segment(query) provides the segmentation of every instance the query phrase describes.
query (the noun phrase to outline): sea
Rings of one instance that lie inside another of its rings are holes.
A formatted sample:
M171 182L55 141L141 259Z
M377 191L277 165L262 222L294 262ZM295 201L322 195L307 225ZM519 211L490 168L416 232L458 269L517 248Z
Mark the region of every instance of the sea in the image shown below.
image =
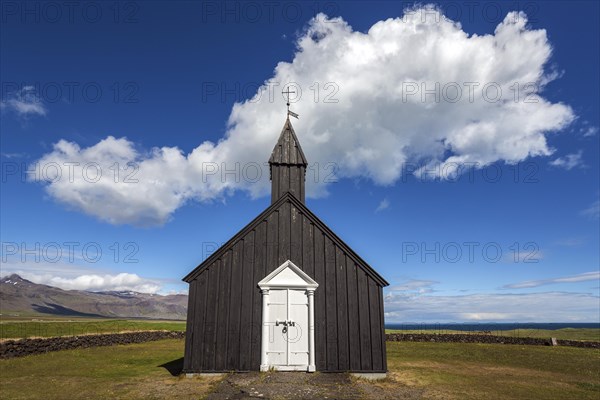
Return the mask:
M600 322L596 323L530 323L526 322L520 323L474 323L470 322L460 323L418 323L408 322L406 323L395 323L385 324L385 329L396 330L409 330L444 331L448 330L467 331L491 331L514 330L524 329L531 330L555 330L567 328L581 329L582 328L600 329Z

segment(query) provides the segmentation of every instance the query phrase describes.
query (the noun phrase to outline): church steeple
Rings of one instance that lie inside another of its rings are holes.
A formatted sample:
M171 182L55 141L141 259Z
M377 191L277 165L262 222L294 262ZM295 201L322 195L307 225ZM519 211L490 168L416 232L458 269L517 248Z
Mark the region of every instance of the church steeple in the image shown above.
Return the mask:
M305 177L307 162L297 137L291 124L289 113L277 143L274 148L269 160L270 172L270 177L272 184L272 203L278 200L281 196L287 192L291 192L295 197L303 203L305 202Z

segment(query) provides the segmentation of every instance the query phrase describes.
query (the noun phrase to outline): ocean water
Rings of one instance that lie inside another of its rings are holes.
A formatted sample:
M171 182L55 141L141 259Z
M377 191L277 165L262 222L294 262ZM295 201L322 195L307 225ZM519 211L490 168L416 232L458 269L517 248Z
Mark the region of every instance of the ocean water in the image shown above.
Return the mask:
M600 322L596 323L508 323L414 323L408 322L406 323L395 323L385 324L385 329L402 330L416 330L439 331L451 330L466 331L495 331L525 329L554 330L568 328L585 328L600 329Z

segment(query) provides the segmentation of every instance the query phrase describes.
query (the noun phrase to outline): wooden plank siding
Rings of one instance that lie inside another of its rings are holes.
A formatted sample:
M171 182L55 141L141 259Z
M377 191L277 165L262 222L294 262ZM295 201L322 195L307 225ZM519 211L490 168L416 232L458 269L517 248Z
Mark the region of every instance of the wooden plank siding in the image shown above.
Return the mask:
M194 281L189 285L188 300L188 306L187 310L188 314L188 322L186 325L186 333L185 342L184 359L187 364L188 369L192 369L192 349L196 350L193 343L194 325L197 314L196 316L195 306L196 302L195 298L195 294L197 286ZM189 317L192 317L193 321L190 323Z
M255 369L252 367L260 364L261 341L262 327L262 295L259 287L255 284L267 275L266 270L267 238L267 223L266 220L256 227L255 234L254 259L254 274L253 279L250 283L253 287L252 316L251 357L250 370Z
M220 262L216 262L207 272L209 276L208 280L207 295L205 307L206 312L203 340L204 349L202 363L202 369L209 368L215 364L215 345L217 329L216 328L219 321L217 320L219 300L219 276L221 272L220 266Z
M348 342L350 354L350 361L349 370L360 370L361 366L360 357L361 357L360 346L359 312L358 299L357 276L357 268L355 263L348 257L346 257L346 278L348 302Z
M219 299L216 331L217 331L215 347L216 353L215 370L226 370L227 340L227 336L226 334L228 327L229 299L231 275L231 251L226 251L224 254L220 264L221 272L219 284ZM194 316L192 316L194 319L192 323L196 328L197 324ZM207 370L211 370L211 368L207 366ZM190 319L188 317L188 323L190 323Z
M325 281L325 235L315 227L314 230L314 274L313 278L320 286L315 292L315 345L316 350L315 361L317 370L327 370L327 355L326 336L322 333L326 332L327 321L326 318L326 300ZM303 265L301 268L305 268Z
M243 247L242 272L241 311L239 347L240 345L240 366L242 370L251 370L252 320L252 313L254 288L253 288L254 270L254 247L255 231L251 231L243 241Z
M276 208L263 215L231 243L227 243L210 262L191 275L184 366L186 372L210 372L234 370L240 371L259 370L261 346L262 298L257 283L284 262L290 260L320 284L315 293L315 357L317 370L325 372L349 371L386 372L385 341L383 326L383 286L368 266L346 247L312 215L293 201L280 201Z
M338 340L337 331L338 333L337 315L340 311L337 306L336 287L335 254L335 248L331 240L325 235L325 247L324 251L325 257L325 282L317 282L322 286L316 290L324 290L326 303L326 331L324 332L326 340L327 361L326 370L338 371ZM318 336L316 330L314 335Z
M346 266L345 255L339 247L335 247L335 258L336 262L335 266L336 276L336 296L337 300L336 304L338 310L337 315L338 359L338 369L346 371L350 369L349 364L349 351L348 328L349 310L348 310Z

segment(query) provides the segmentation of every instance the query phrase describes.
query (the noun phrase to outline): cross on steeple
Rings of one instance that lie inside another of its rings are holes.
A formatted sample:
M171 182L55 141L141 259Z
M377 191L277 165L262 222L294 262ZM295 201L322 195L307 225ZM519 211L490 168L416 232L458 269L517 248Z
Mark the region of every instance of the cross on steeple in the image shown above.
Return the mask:
M289 95L293 93L295 93L295 91L290 91L289 86L288 87L286 91L282 91L282 95L283 94L287 96L287 100L286 104L288 108L288 112L289 110L290 103L289 100Z
M288 85L287 90L283 91L282 90L282 94L286 95L287 114L289 119L289 117L290 115L298 119L299 115L298 114L291 111L290 112L289 106L290 108L290 96L288 95L296 93L295 91L290 91L289 87Z

